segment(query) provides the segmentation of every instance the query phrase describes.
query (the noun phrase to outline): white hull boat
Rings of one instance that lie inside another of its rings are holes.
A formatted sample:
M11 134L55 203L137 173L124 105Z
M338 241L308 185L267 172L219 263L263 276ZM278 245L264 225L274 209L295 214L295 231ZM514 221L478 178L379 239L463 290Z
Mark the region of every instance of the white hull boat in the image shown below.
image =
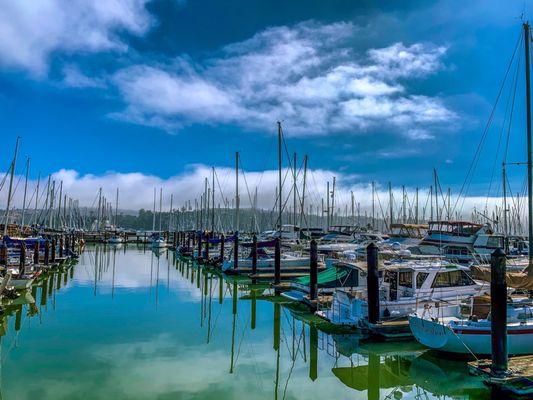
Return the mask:
M421 317L414 314L409 317L409 325L416 340L429 348L444 352L460 354L491 355L491 321L487 319L475 320L457 317L446 317L439 320L427 317ZM508 306L507 341L509 355L522 355L533 354L533 317L531 308L527 306ZM459 306L457 306L455 314L459 315Z

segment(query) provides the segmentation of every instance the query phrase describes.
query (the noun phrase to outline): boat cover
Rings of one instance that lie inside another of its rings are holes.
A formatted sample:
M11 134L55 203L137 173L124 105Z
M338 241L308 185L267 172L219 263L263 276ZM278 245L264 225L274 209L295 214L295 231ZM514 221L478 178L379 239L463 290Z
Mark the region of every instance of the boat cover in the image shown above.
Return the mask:
M506 278L507 286L517 289L533 290L533 276L528 275L526 272L506 272ZM484 281L489 282L491 281L491 272L490 268L483 267L477 266L471 266L471 273L473 278Z

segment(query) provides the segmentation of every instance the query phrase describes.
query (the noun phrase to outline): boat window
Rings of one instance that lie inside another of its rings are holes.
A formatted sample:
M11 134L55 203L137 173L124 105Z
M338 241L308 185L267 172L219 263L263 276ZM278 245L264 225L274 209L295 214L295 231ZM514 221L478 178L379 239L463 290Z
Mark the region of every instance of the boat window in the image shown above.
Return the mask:
M475 283L472 279L465 271L459 270L454 270L456 271L438 272L432 285L433 288L453 287L460 286L465 286L474 285Z
M419 289L420 289L427 278L429 274L430 273L420 272L417 274L416 281L416 288Z
M403 272L399 272L399 278L398 276L400 286L409 287L411 288L413 283L412 278L412 271L401 271Z
M497 236L489 236L487 242L487 247L494 248L499 248L503 247L503 237Z

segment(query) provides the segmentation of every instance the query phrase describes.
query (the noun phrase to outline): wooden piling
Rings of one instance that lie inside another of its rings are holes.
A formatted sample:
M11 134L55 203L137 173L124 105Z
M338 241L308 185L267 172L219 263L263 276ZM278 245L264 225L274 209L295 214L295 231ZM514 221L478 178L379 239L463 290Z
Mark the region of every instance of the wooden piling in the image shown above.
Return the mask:
M38 265L39 263L39 251L40 253L39 244L39 239L38 239L36 240L35 240L33 252L33 261L35 265Z
M47 266L49 265L50 249L50 242L48 239L45 241L44 256L44 265Z
M507 330L507 296L506 273L506 257L504 252L499 247L491 254L491 327L492 371L495 375L504 375L508 368Z
M367 247L367 282L368 304L368 322L371 324L376 324L379 320L379 311L380 307L379 302L379 282L378 259L378 248L375 243L370 243Z
M310 241L310 277L309 298L312 303L317 300L317 285L318 263L318 253L317 244L315 240Z

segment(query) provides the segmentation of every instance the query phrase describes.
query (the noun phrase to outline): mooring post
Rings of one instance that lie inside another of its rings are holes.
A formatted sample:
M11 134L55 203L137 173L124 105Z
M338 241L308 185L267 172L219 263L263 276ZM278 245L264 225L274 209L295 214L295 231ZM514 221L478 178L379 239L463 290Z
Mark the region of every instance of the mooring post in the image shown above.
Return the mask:
M62 258L63 256L64 237L63 235L60 235L59 240L59 257Z
M48 239L45 241L44 256L44 265L47 266L49 265L50 249L50 242Z
M53 264L56 260L56 239L54 238L52 239L51 254L51 261Z
M33 255L33 261L35 265L38 265L39 263L39 250L40 252L39 245L39 239L37 239L34 244Z
M276 237L275 242L275 248L274 267L275 271L274 272L274 284L278 286L281 282L281 256L280 239ZM278 294L280 289L276 289L276 294Z
M499 375L503 375L507 370L508 366L507 331L507 295L506 272L506 257L502 249L498 248L491 254L491 336L492 364L491 369L494 374Z
M25 271L26 255L26 244L23 242L22 241L20 248L20 255L19 272L19 276L20 276L24 275Z
M378 259L378 248L375 243L371 242L367 247L367 284L368 306L368 322L371 324L376 324L379 320L379 311L380 307L379 302L379 282Z
M238 269L238 265L239 249L238 250L239 244L239 240L238 233L237 230L234 234L234 247L233 262L234 260L233 266L234 270L237 270Z
M318 263L318 253L317 244L315 240L310 241L310 277L309 298L312 303L317 300L317 285Z
M257 238L255 234L254 234L252 238L252 284L256 284L257 282L256 276L257 272Z

